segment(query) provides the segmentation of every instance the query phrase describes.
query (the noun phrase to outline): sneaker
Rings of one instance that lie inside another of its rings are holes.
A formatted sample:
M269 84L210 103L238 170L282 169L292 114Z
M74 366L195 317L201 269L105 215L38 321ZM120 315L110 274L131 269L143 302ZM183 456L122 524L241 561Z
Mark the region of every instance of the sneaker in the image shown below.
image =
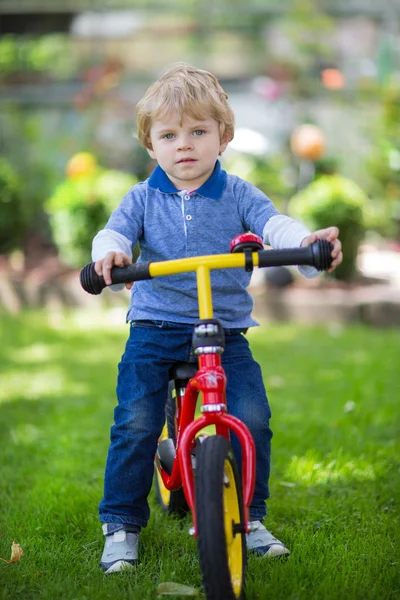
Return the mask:
M280 541L272 535L260 521L252 521L250 524L251 531L246 536L247 548L254 553L262 556L275 557L289 556L291 551Z
M103 531L106 535L106 539L100 565L106 574L117 572L126 569L133 569L138 559L138 544L139 534L123 530L119 530L113 533L107 534L107 524L103 524Z

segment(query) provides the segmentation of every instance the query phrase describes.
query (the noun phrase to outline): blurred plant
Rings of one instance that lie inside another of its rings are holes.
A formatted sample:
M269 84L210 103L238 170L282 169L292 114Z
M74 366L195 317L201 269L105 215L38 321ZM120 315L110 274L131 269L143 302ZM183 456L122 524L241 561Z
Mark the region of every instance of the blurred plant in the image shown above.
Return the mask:
M223 158L224 165L230 173L245 179L263 191L267 196L271 198L276 206L281 209L285 206L286 201L292 192L292 187L293 183L288 175L290 168L290 164L285 162L285 158L283 154L271 155L266 158L257 157L236 153Z
M308 96L321 86L315 75L320 72L320 65L332 60L334 51L330 39L330 35L334 29L335 21L322 6L320 0L290 0L281 15L272 22L273 30L280 33L282 43L278 44L274 43L275 36L271 36L271 41L269 45L269 65L267 69L273 77L273 71L280 67L282 73L286 72L286 76L296 83L297 91L302 94Z
M335 173L334 175L323 175L309 185L290 200L289 206L291 215L302 220L313 230L324 228L333 225L337 226L340 231L340 237L343 247L344 262L332 273L336 279L348 281L352 279L356 272L356 261L358 249L364 233L364 220L363 213L368 200L366 194L355 182Z
M321 7L321 2L318 0L294 0L288 11L285 11L282 23L284 31L295 45L297 51L295 59L303 67L313 63L316 56L327 58L331 56L332 49L328 42L328 35L331 33L334 26L334 19L327 14Z
M400 236L400 110L400 88L396 89L390 87L383 90L383 113L378 132L376 133L377 141L367 163L369 173L372 177L371 194L373 200L368 213L370 226L386 236Z
M20 183L18 204L23 215L23 230L18 239L18 248L22 250L28 259L33 259L32 246L39 253L45 253L51 248L52 242L48 216L44 209L44 204L62 178L66 154L70 156L76 147L85 146L92 137L93 124L88 119L84 121L48 108L42 111L25 107L12 106L4 104L0 119L2 153L7 156L18 176ZM17 202L8 208L12 211L16 210Z
M63 79L71 77L78 72L80 59L70 36L63 34L49 34L38 37L31 37L4 35L0 41L0 70L1 78L9 77L16 74L23 73L45 74L56 79Z
M50 223L54 240L65 263L77 268L90 260L91 245L93 238L99 230L103 228L112 212L117 206L121 199L137 181L133 176L123 172L114 170L106 170L97 165L96 157L86 152L74 155L67 165L67 178L57 186L52 196L45 205L50 216Z
M22 183L17 172L5 158L0 157L0 254L7 254L20 246L24 231L26 219L21 193Z

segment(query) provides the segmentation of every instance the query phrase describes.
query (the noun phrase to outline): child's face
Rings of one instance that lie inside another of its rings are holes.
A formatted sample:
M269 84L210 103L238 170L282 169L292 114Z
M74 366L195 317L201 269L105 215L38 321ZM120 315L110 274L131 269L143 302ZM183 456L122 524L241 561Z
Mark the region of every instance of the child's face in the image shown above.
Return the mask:
M214 119L196 120L188 116L181 118L180 114L168 113L153 122L150 132L152 150L148 149L149 155L158 162L161 167L166 173L177 189L186 189L190 191L199 188L212 174L218 155L224 151L229 141L220 140L219 125Z

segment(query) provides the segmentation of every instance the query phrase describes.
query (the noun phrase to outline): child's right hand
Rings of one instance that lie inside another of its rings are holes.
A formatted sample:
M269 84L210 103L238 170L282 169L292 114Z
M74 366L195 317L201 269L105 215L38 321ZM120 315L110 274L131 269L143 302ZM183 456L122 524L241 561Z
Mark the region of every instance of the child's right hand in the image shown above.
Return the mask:
M98 275L103 277L107 285L112 285L111 274L111 270L113 266L123 267L127 265L132 264L132 259L126 254L122 252L114 251L109 251L103 259L96 261L94 267L95 271ZM131 283L124 284L127 289L131 289L133 285L132 281Z

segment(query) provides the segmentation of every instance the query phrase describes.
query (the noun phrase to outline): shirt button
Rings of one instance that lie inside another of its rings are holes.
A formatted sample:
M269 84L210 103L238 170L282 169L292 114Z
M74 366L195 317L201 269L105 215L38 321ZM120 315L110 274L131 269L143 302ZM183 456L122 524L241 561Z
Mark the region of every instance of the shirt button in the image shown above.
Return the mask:
M185 195L184 198L186 200L190 200L190 195Z
M187 216L186 214L186 220L190 221L192 218L192 216L188 214Z

